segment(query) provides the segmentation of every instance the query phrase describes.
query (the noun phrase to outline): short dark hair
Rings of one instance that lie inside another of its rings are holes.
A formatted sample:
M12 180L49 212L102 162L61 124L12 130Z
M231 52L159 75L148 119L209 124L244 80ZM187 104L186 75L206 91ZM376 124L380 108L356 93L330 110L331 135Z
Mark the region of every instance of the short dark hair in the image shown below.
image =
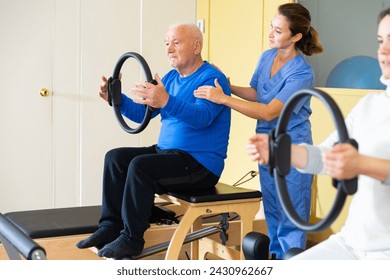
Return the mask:
M382 10L379 15L378 18L378 22L380 22L385 16L390 15L390 8L388 8L383 10Z

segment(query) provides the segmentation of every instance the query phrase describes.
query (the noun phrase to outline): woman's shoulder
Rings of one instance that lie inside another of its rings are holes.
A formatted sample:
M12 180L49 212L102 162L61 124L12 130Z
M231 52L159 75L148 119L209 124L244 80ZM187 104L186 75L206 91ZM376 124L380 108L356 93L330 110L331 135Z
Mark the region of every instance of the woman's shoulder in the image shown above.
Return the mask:
M387 92L382 90L380 91L373 91L366 94L359 100L359 103L378 102L382 102L385 100L390 101L390 97L388 93L385 93Z
M355 115L367 115L367 112L372 110L376 111L380 111L384 109L387 110L387 109L390 105L390 96L384 91L380 91L376 92L370 92L361 97L349 114L350 115L354 116Z
M310 64L307 60L305 56L302 54L298 54L295 58L295 63L302 65L307 68L311 69L312 68Z

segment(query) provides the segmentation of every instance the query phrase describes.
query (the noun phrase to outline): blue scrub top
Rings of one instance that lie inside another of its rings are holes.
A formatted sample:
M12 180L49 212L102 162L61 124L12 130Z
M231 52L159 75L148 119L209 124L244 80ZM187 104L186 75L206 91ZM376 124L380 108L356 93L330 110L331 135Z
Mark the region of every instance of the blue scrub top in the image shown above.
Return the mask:
M275 98L284 103L288 100L291 95L297 91L304 88L312 88L314 85L314 72L301 53L289 61L271 78L271 70L273 62L278 50L276 49L271 49L264 52L259 59L254 73L250 82L250 86L257 90L257 100L259 103L268 104ZM309 119L312 112L310 105L311 98L308 97L301 100L296 106L288 124L288 132L292 139L292 143L312 143L311 126ZM257 120L256 133L269 133L277 124L278 118L271 121Z

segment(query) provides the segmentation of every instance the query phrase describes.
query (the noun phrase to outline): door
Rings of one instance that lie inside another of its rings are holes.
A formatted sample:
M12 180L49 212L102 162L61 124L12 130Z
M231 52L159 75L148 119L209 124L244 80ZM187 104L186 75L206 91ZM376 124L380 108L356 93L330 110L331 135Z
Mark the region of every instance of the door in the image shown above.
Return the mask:
M2 0L5 11L1 21L2 44L1 49L1 82L4 86L1 94L5 101L1 103L1 123L2 133L1 142L0 212L96 204L101 203L101 182L104 153L111 148L126 145L136 146L140 144L140 135L127 135L117 125L112 109L98 97L98 90L102 75L110 76L117 60L121 54L130 50L139 52L140 0L118 0L114 2L107 0L47 0L27 1L23 0L9 1ZM133 63L132 67L129 71L133 79L131 84L140 80L139 67ZM41 88L46 88L49 94L40 94ZM135 30L135 36L128 36Z
M52 193L53 171L52 162L53 136L52 123L53 105L50 91L52 87L52 77L53 33L52 26L54 2L50 0L36 0L32 1L18 0L1 0L2 14L0 18L0 32L1 36L0 55L1 66L0 71L1 96L0 109L0 125L1 129L0 148L0 211L18 210L23 204L23 208L50 207ZM49 89L49 96L40 96L41 87Z

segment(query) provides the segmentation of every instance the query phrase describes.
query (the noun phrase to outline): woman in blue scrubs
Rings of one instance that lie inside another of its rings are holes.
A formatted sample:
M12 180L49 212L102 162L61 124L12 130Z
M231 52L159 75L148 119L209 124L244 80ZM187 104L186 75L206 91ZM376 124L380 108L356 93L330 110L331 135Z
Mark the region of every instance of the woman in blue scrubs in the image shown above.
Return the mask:
M314 86L314 74L312 68L306 61L304 55L320 54L323 50L317 31L311 25L311 17L309 11L299 3L290 3L279 6L278 11L272 20L269 36L269 43L270 49L266 51L260 56L249 87L230 85L232 93L241 99L226 95L216 80L215 87L209 86L204 86L195 91L194 95L199 98L204 98L216 103L225 105L249 117L257 120L256 133L268 133L276 126L278 118L285 103L292 94L301 89ZM306 248L306 236L305 232L295 227L286 216L277 197L274 178L269 174L266 166L259 165L261 190L263 195L264 210L270 242L270 252L273 258L282 259L290 248ZM303 174L292 168L286 179L292 201L301 218L307 221L310 213L311 191L313 176L308 174ZM311 125L309 119L311 112L309 97L296 106L289 123L288 132L291 136L293 143L303 143L312 144Z

